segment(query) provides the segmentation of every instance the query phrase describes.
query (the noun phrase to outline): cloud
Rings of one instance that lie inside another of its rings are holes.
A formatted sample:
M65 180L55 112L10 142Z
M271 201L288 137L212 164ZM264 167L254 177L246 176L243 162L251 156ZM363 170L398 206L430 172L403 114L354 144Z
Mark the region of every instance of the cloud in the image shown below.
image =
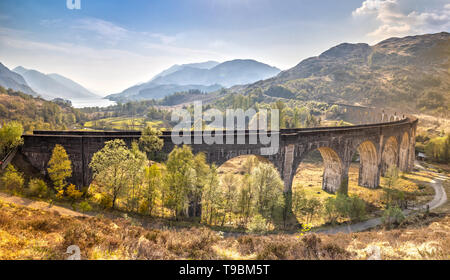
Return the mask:
M103 20L96 18L82 18L84 19L77 20L71 28L81 30L92 32L103 38L106 38L110 40L116 41L126 39L130 31L113 23Z
M40 25L41 25L45 27L51 27L55 25L63 23L61 19L44 19L39 21Z
M436 0L432 1L427 1L423 7L408 0L365 0L360 7L354 10L352 14L354 18L366 20L374 20L376 23L375 29L366 35L378 39L383 39L388 37L412 35L423 33L446 31L450 30L450 4L444 4L440 1Z

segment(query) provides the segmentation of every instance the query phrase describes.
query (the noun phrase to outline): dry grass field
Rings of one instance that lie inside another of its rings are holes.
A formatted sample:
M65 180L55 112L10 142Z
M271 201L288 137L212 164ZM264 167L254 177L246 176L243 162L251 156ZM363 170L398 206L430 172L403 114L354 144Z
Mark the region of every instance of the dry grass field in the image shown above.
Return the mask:
M75 245L80 246L82 259L98 260L103 259L278 259L368 259L371 246L380 246L382 259L450 259L450 216L446 214L419 215L410 218L398 229L387 231L380 229L368 232L336 235L310 234L300 237L296 234L281 234L260 236L256 235L239 235L228 237L204 227L199 227L188 229L176 229L172 228L154 229L151 223L143 225L128 218L81 217L75 218L41 210L32 210L28 208L0 202L0 260L31 259L65 259L69 256L65 253L68 246Z

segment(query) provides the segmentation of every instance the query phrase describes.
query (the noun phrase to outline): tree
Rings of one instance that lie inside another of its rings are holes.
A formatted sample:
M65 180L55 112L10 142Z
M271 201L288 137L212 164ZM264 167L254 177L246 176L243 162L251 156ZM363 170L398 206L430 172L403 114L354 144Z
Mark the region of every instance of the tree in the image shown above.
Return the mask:
M222 178L221 185L224 190L224 210L225 212L222 219L221 226L223 226L224 225L227 214L228 214L230 218L230 223L231 221L231 214L232 214L235 207L235 205L234 201L238 184L237 177L232 174L227 174Z
M166 191L164 199L164 203L168 208L172 210L176 219L181 215L187 215L189 204L188 196L195 182L194 156L189 146L184 145L180 148L176 146L169 155L166 164L166 175L164 179L166 186Z
M249 174L245 174L241 181L240 192L239 190L238 197L238 205L237 203L238 212L241 218L241 223L244 228L247 225L249 217L251 216L252 212L252 207L254 199L254 191L252 187L252 178Z
M189 215L195 217L201 216L201 208L202 193L204 188L207 184L211 184L210 180L218 180L216 176L210 177L214 174L217 175L216 168L215 166L212 170L206 162L206 157L204 153L200 153L195 155L193 163L194 163L193 167L195 171L195 178L194 183L191 189L188 194L190 205L190 211ZM215 182L216 186L215 187L219 186L219 182Z
M135 164L134 157L122 139L116 139L111 141L106 142L104 147L99 151L94 154L90 163L89 166L93 171L93 178L96 184L98 184L112 200L112 208L114 209L116 205L116 201L119 196L124 190L128 184L131 177L129 170L130 169L130 165Z
M67 184L66 179L72 176L72 171L71 162L66 151L63 146L56 144L53 150L50 161L48 162L48 166L47 170L50 177L53 183L55 188L61 196L64 190L64 189Z
M141 152L139 149L137 142L133 142L132 146L130 151L131 155L128 168L129 176L128 186L127 191L128 191L127 198L127 206L128 210L133 211L138 211L139 201L143 195L140 187L143 180L145 169L148 161L145 153Z
M202 213L202 218L209 224L215 224L218 217L219 217L219 213L223 208L223 204L224 200L222 191L219 184L219 180L216 166L214 164L206 176L207 180L206 183L203 187L202 202L202 206L204 210L204 213Z
M13 190L17 191L21 190L24 184L24 181L23 174L19 172L15 169L13 165L9 164L6 168L6 169L2 177L1 178L2 186L9 190Z
M163 147L164 143L163 139L160 138L161 134L162 135L161 131L155 129L150 126L146 126L146 127L142 133L142 135L139 140L139 148L147 154L147 158L153 160L161 160L159 153Z
M145 168L144 184L145 196L145 200L143 210L142 212L147 213L151 216L154 208L156 204L156 200L159 194L158 190L161 186L162 182L162 174L161 169L158 164L154 164Z
M23 143L23 139L21 137L23 133L23 129L22 125L18 122L14 121L10 121L12 122L7 123L2 127L0 127L0 159L1 159L11 150L17 147Z
M284 204L284 198L283 193L284 185L275 167L267 163L261 163L251 172L252 181L255 192L255 207L257 212L267 219L271 219L273 221L277 221L281 216Z

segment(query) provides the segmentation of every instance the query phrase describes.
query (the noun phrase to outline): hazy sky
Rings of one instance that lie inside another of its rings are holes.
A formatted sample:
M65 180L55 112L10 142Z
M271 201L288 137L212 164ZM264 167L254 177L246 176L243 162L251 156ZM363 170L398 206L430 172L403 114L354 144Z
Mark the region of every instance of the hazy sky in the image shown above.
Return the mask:
M450 0L442 0L247 0L81 0L81 10L68 10L65 0L0 0L0 61L11 69L19 65L46 73L60 73L103 95L119 92L128 87L140 82L148 81L152 76L173 65L211 60L224 61L239 58L254 59L280 68L284 70L294 66L307 57L315 56L333 46L343 42L364 42L372 44L392 36L402 36L444 31L450 32Z

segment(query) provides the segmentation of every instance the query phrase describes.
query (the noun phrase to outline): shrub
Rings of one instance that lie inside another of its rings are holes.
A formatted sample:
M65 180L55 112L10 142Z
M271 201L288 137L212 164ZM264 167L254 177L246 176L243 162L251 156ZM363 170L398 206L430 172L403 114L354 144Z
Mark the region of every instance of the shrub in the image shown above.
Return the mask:
M99 204L102 207L106 209L108 209L112 207L112 200L111 196L107 193L95 193L97 194L93 195L93 200L94 202Z
M247 231L251 233L265 233L269 230L268 227L266 219L259 214L256 214L252 219L252 220L248 225Z
M86 201L83 201L78 204L78 209L79 207L80 211L84 212L88 212L92 210L92 208L90 204Z
M329 219L330 223L335 223L338 218L348 218L352 221L356 221L361 220L365 217L366 211L366 207L365 202L361 199L355 196L347 196L343 194L338 193L336 197L332 197L328 198L325 204L324 210Z
M389 228L393 225L397 225L404 221L405 217L402 211L399 207L392 207L390 206L384 210L381 220L385 227Z
M13 165L9 164L6 169L6 171L2 177L1 178L2 186L9 190L18 191L22 190L24 183L24 181L23 174L19 172L15 169Z
M46 184L43 180L39 179L31 179L28 185L28 195L37 197L42 198L46 197L48 194L48 189Z
M66 192L66 194L70 200L75 201L81 198L83 194L83 192L79 191L76 187L75 185L71 184L67 187Z

